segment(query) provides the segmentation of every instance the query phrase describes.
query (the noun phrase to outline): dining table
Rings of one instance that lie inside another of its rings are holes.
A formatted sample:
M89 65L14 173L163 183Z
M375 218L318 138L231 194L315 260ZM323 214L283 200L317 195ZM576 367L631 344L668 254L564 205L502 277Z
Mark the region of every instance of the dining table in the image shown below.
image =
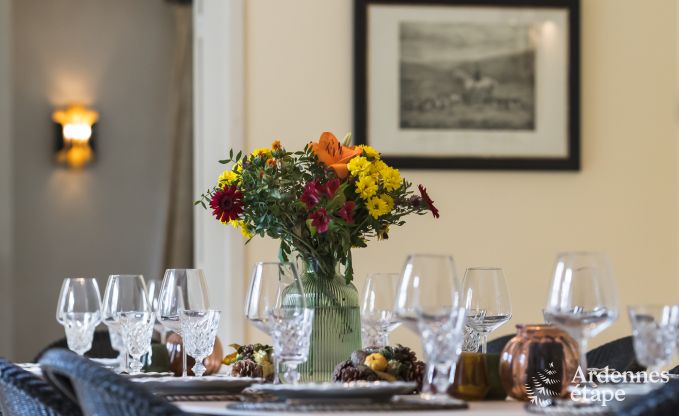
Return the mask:
M345 416L349 414L352 416L363 416L384 414L385 415L399 414L406 415L429 416L438 416L446 414L458 414L461 416L513 416L526 415L530 414L525 408L525 403L511 399L500 401L488 401L468 402L468 409L448 410L408 411L390 412L377 412L373 411L357 412L332 412L304 413L305 415L332 416ZM253 416L260 414L270 414L272 413L262 411L258 412L228 409L228 405L235 402L223 401L180 401L172 403L188 413L202 415ZM297 412L276 412L276 416L298 416L303 413Z

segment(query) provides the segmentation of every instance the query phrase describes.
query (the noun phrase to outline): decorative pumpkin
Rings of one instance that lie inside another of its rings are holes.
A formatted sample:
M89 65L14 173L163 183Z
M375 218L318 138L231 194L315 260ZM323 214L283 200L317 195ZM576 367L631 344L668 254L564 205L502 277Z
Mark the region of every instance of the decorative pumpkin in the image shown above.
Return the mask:
M178 377L182 375L182 354L183 342L181 336L175 333L170 333L167 338L166 345L170 361L170 371L174 373ZM216 337L213 352L205 359L204 364L206 368L205 376L217 373L221 366L224 353L223 350L222 345L218 337ZM187 373L190 377L194 375L191 369L195 365L195 360L189 355L187 358Z

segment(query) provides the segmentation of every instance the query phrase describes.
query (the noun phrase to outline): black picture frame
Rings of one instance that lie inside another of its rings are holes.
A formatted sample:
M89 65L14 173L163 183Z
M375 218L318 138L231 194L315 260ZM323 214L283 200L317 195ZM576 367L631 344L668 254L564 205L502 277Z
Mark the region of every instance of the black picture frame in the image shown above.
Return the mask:
M580 0L354 0L354 127L353 131L355 143L370 145L371 141L367 136L368 84L367 12L370 5L378 5L453 6L535 8L541 9L550 8L566 9L568 13L568 76L567 95L568 99L566 124L568 128L567 137L568 156L563 158L530 158L432 157L389 156L388 149L377 149L384 153L384 161L396 167L406 169L419 169L498 170L570 171L579 171L581 167L580 122Z

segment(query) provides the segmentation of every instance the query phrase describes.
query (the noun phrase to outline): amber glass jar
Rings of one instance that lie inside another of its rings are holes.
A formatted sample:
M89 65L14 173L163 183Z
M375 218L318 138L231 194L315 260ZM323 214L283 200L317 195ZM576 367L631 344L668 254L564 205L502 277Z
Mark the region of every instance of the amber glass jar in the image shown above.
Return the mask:
M536 396L565 397L568 393L568 387L576 372L578 363L578 349L577 344L567 333L555 326L544 324L534 325L517 325L517 335L506 344L500 356L500 377L504 388L508 395L518 400L531 400Z

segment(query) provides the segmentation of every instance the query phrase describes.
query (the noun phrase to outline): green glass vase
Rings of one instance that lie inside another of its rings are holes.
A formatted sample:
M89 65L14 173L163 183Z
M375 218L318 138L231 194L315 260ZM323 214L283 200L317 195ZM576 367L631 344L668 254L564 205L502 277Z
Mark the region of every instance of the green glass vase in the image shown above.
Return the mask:
M344 276L337 266L331 276L322 272L315 261L305 261L301 271L301 280L307 307L314 310L314 318L308 362L301 365L299 369L302 382L322 382L331 381L334 368L337 364L350 358L352 352L361 348L361 326L358 291L352 283L346 283Z

